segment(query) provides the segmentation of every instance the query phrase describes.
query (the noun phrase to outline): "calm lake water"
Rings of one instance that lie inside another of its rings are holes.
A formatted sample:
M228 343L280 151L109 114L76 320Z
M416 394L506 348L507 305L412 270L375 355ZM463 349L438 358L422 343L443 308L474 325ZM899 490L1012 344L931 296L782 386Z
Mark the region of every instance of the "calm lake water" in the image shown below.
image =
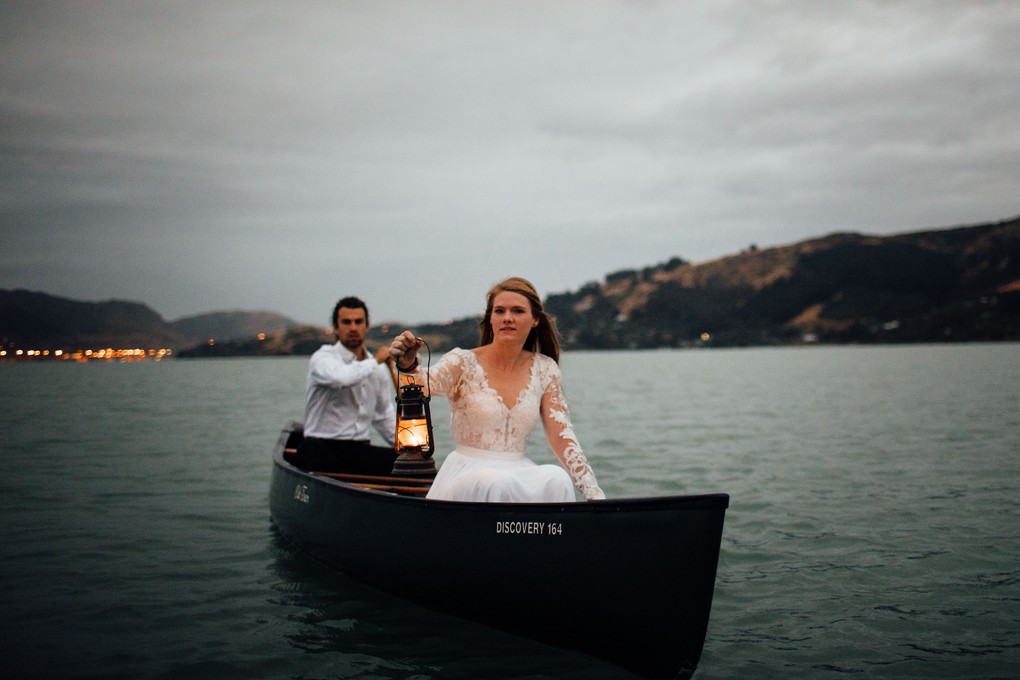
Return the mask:
M1020 678L1020 344L567 353L562 362L576 430L605 490L611 497L716 492L731 493L708 639L696 678L842 678L849 672L877 678ZM306 358L114 364L0 364L0 451L8 467L0 479L0 676L15 678L185 678L620 679L631 677L612 667L421 609L358 585L293 551L276 535L268 512L269 454L284 421L302 415ZM442 451L450 448L445 400L433 402ZM541 436L533 437L533 458L551 460Z

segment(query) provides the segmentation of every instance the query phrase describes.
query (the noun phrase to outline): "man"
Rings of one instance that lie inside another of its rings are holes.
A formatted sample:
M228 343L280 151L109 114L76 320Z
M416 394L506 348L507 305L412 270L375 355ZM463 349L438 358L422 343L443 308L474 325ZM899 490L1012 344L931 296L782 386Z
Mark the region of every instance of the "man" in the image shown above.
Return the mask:
M338 342L320 347L311 357L307 381L304 438L292 460L297 466L314 471L341 472L377 475L391 473L396 454L392 447L395 435L395 392L388 367L389 349L386 345L372 355L365 349L364 342L369 326L368 308L363 301L355 297L345 297L337 302L333 311L332 326ZM369 444L371 424L391 447L385 448Z

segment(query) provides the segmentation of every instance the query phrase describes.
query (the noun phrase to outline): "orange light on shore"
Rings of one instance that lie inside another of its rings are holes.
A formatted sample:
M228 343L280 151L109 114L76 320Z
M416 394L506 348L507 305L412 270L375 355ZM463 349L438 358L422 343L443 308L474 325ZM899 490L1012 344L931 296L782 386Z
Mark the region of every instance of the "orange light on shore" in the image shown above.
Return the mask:
M0 347L0 361L76 361L82 363L93 361L107 361L132 362L152 360L158 361L172 356L172 349L168 348L151 349L129 348L72 349L20 349Z

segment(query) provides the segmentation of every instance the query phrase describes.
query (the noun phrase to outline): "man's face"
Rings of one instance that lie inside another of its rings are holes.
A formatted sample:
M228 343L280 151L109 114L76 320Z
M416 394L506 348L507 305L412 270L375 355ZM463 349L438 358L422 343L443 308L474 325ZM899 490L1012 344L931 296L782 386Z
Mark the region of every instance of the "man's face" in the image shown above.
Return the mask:
M363 344L368 328L365 309L341 307L338 312L334 330L339 340L343 346L352 351L358 350Z

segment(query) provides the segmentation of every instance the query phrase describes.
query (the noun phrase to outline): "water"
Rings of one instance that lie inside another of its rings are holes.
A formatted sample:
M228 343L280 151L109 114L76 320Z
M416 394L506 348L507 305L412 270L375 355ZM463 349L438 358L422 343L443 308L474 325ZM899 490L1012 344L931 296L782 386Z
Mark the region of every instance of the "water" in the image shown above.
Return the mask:
M838 678L850 672L878 678L1016 678L1020 667L1020 345L983 345L587 353L567 353L563 366L576 429L606 492L613 497L724 491L731 494L708 639L696 678ZM305 358L74 365L0 364L0 442L7 467L0 479L0 676L15 678L180 678L627 679L613 667L420 609L361 586L294 552L275 533L268 514L269 452L285 419L301 416ZM445 401L434 401L441 450L449 449ZM531 455L548 461L542 436L535 436Z

